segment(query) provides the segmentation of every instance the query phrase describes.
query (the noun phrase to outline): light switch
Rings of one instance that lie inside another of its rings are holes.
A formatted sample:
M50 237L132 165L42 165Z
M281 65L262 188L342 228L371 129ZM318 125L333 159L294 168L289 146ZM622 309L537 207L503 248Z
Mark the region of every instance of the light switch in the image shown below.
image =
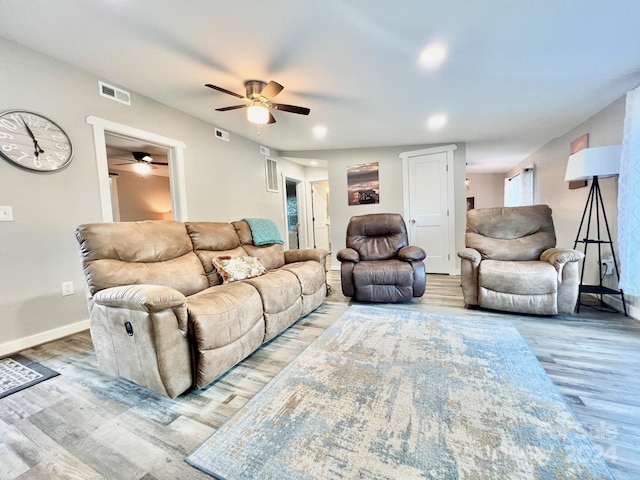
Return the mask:
M13 221L13 216L12 207L10 206L0 206L0 222L9 222Z

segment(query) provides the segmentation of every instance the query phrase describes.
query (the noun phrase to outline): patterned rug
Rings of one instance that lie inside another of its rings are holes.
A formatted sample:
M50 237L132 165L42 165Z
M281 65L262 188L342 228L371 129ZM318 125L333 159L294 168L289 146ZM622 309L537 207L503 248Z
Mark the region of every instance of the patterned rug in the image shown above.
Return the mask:
M40 364L20 355L13 355L15 356L0 359L0 398L2 398L32 386L60 374Z
M510 322L492 319L449 316L354 305L230 419L186 459L189 463L207 473L224 480L271 479L287 480L300 479L610 479L612 475L522 337Z

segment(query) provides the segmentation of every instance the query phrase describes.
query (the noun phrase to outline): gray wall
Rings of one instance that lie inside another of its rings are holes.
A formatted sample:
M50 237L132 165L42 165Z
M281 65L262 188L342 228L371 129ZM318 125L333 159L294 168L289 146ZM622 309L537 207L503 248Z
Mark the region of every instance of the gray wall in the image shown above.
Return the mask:
M132 106L127 106L98 96L98 80L109 82L109 78L100 78L1 38L0 39L0 85L0 110L19 109L31 110L48 116L67 131L74 145L74 157L67 169L49 174L31 173L0 159L0 205L13 207L15 222L0 224L0 354L16 346L32 344L82 328L88 317L83 278L73 229L81 223L101 221L95 149L92 130L85 120L91 115L185 142L185 173L189 218L193 220L231 221L246 217L267 217L277 222L283 232L283 200L280 193L267 192L265 186L264 157L259 154L259 145L232 133L230 143L214 138L213 126L132 92ZM280 169L293 175L304 178L304 167L277 157ZM74 281L77 294L61 297L61 281Z

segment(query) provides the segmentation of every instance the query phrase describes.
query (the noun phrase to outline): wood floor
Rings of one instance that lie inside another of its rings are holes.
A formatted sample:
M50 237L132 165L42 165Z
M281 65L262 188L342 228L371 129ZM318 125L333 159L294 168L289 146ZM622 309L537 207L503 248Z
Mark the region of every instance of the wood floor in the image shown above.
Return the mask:
M21 352L26 356L60 372L59 376L0 400L0 479L188 479L211 478L184 462L184 458L245 403L349 307L349 300L341 295L338 272L329 272L332 291L323 305L205 389L171 400L152 393L129 382L100 374L88 331ZM381 305L385 308L417 309L448 314L489 316L511 321L515 324L618 479L640 479L640 322L619 314L605 313L583 307L579 315L550 318L502 315L485 311L464 310L458 276L429 276L425 297L409 304Z

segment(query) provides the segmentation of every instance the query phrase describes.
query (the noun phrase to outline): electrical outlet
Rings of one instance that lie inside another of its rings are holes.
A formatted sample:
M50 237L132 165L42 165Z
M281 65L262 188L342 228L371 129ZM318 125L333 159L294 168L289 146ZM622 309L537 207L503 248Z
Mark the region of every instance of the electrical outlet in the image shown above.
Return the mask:
M62 282L62 296L66 296L75 294L74 293L74 285L72 281L65 281L67 282Z
M611 275L614 273L615 269L613 259L609 258L610 259L602 259L602 266L605 275Z
M8 206L0 206L0 222L12 222L13 220L13 216L12 207Z

